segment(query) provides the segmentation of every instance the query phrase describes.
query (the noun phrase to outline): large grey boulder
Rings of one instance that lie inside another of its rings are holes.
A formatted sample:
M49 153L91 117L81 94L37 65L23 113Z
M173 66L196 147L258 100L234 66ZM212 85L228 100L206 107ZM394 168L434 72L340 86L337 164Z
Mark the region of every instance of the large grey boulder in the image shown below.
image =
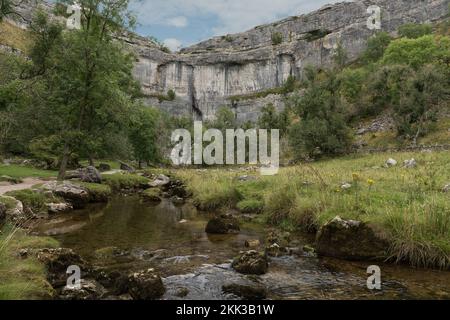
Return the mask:
M89 203L90 199L90 195L86 189L78 185L71 183L67 181L61 182L53 181L43 185L42 188L45 190L51 191L54 195L61 197L67 201L72 205L74 209L81 209L85 207Z
M320 255L351 260L377 260L386 258L389 245L386 239L380 235L371 227L365 223L359 221L345 220L337 216L319 229L316 239L316 251Z

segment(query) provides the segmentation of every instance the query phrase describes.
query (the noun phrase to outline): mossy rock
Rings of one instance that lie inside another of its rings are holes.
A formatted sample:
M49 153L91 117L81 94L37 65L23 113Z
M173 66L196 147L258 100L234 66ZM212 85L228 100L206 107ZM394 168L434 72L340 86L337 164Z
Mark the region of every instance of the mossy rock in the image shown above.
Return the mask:
M141 194L142 199L146 202L157 203L161 202L162 200L160 196L161 194L161 190L158 188L152 188L144 191Z
M89 195L90 202L94 203L98 203L107 202L108 200L112 195L112 190L110 186L109 185L92 183L81 183L80 185L83 187L88 191Z

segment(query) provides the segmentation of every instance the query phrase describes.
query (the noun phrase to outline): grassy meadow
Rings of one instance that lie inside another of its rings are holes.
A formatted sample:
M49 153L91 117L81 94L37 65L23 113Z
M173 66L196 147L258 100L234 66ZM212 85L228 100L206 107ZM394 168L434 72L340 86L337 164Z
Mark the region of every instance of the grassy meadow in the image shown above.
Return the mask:
M193 196L194 203L203 210L213 210L223 208L235 208L247 213L260 213L259 218L262 222L278 226L289 231L299 231L314 232L323 224L338 215L346 219L353 219L367 222L382 230L391 241L391 261L405 261L415 266L450 268L450 194L442 191L443 187L450 182L450 152L434 152L430 153L406 153L359 155L284 168L276 176L260 177L256 180L243 182L235 179L244 172L225 169L195 170L178 170L176 174L186 181ZM417 162L417 168L403 168L403 160L415 158ZM384 167L385 161L391 157L399 161L397 166L388 168ZM351 184L351 188L341 188L346 183Z
M46 279L46 273L45 266L32 256L25 258L20 257L19 251L24 248L30 249L49 248L53 248L58 246L58 242L52 238L48 237L35 237L27 235L25 231L15 228L10 225L5 225L0 231L0 300L48 299L52 298L54 294L53 289Z

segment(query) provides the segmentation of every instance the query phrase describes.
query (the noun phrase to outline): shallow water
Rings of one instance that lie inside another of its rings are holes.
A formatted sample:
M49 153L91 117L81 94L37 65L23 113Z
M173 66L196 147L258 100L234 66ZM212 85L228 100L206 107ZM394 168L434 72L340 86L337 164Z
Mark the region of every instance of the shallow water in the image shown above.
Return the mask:
M210 215L198 212L191 206L176 207L171 202L165 201L156 206L141 203L137 197L117 197L105 206L91 206L87 210L56 216L49 221L42 222L33 231L39 234L52 235L60 241L62 246L72 248L85 258L96 264L124 270L137 270L153 266L162 274L167 290L164 299L179 299L176 295L180 289L185 288L189 291L185 299L229 299L238 298L222 293L222 285L232 283L258 283L266 286L269 299L450 299L450 273L431 270L418 270L405 266L379 264L382 272L382 291L368 291L366 284L367 279L366 268L373 263L339 261L335 259L321 258L306 255L300 256L290 256L271 259L268 273L262 276L247 276L236 273L230 267L231 259L242 250L245 250L244 243L246 239L258 239L263 243L265 234L264 227L252 224L244 224L241 228L241 233L237 235L208 235L203 231ZM300 236L299 241L305 243Z

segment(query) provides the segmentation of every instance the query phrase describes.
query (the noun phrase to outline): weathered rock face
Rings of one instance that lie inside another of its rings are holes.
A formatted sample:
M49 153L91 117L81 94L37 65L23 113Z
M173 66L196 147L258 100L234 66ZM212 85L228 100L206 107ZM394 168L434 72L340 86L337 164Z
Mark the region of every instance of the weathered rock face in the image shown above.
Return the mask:
M212 119L220 106L229 106L235 113L237 119L243 122L256 120L262 107L271 102L278 108L282 109L284 105L282 97L274 95L263 98L235 99L235 95L246 95L281 86L291 74L301 79L306 65L326 66L331 63L338 43L342 44L351 60L355 59L365 49L367 39L380 30L371 30L366 25L371 15L368 11L369 6L375 5L381 8L381 30L393 33L403 24L411 22L419 23L436 21L444 18L448 11L448 0L359 0L324 6L319 10L306 15L294 16L278 22L257 27L246 32L211 39L185 49L175 54L165 53L154 43L142 37L125 34L120 37L136 52L138 57L134 70L135 77L141 84L149 105L153 105L178 116L192 116L198 119ZM21 14L29 19L33 0L27 0L21 7ZM176 92L175 101L165 101L157 97L165 93L170 89ZM281 35L281 43L275 45L272 41L273 34ZM45 3L45 9L50 11L51 5Z
M176 102L165 101L161 103L151 98L148 102L177 115L192 115L205 119L213 118L219 106L230 106L240 121L254 120L263 106L270 102L283 109L282 97L276 97L234 101L233 96L249 94L281 86L291 74L301 79L305 65L324 66L331 64L338 42L342 43L350 59L355 59L365 48L367 39L379 30L369 30L366 24L371 14L367 10L370 5L378 5L381 9L381 29L394 34L400 25L410 22L418 23L435 21L444 17L447 11L448 0L428 0L420 1L402 0L398 1L382 0L363 0L326 6L310 14L292 17L272 24L257 27L246 32L222 37L216 37L185 49L177 54L163 54L157 48L135 44L139 57L135 70L136 78L140 80L145 91L150 97L152 93L165 93L172 88L177 94ZM282 42L278 45L272 44L272 36L275 32L281 34Z
M88 204L90 200L90 196L88 192L82 187L71 183L66 181L60 182L53 181L43 185L43 189L53 192L56 195L61 197L67 201L71 203L74 209L82 209Z
M339 217L336 217L322 227L317 235L316 242L317 251L320 255L352 260L373 260L386 258L389 245L386 240L381 237L370 227L363 222L348 220L344 220Z

